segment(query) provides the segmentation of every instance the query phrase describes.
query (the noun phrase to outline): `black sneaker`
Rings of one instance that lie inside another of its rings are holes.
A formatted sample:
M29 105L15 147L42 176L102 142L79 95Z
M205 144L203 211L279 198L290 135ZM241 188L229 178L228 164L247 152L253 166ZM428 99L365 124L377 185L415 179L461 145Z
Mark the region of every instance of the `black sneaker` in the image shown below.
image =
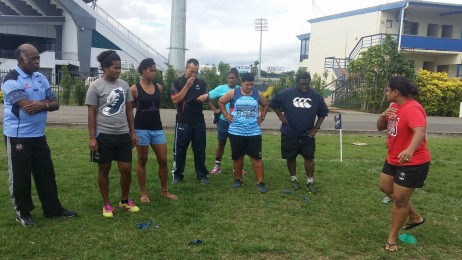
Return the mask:
M24 214L20 215L17 215L16 217L16 221L18 222L22 225L26 227L35 225L36 223L36 221L32 218L30 214Z
M262 182L258 183L256 186L257 186L257 190L261 193L266 193L267 191L265 184Z
M70 210L64 209L62 213L58 216L65 218L70 218L75 217L77 216L77 212Z
M242 180L238 179L235 179L234 183L232 184L232 188L240 188L244 185L243 184Z
M298 180L294 180L290 182L292 183L291 184L292 190L298 190L300 188Z
M67 218L71 218L77 216L77 212L65 209L62 209L64 210L60 213L55 215L44 216L47 218L58 217Z
M316 194L317 192L317 191L314 186L314 184L310 182L310 183L307 184L307 188L308 192L312 194Z

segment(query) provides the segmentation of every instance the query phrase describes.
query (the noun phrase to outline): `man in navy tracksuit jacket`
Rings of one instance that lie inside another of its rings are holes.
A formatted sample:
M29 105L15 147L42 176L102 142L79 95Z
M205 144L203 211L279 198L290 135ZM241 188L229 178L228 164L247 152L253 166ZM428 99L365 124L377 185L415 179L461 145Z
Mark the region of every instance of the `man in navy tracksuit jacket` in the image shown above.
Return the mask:
M186 64L185 73L183 76L173 81L170 92L172 102L177 105L177 109L175 133L173 150L174 154L173 158L173 183L176 184L182 181L184 177L184 173L186 157L186 153L190 142L192 142L192 148L194 155L195 168L197 179L203 184L209 184L208 176L208 171L205 164L206 136L206 130L203 112L203 104L210 101L207 92L207 84L201 79L196 78L199 68L199 62L195 59L189 59Z

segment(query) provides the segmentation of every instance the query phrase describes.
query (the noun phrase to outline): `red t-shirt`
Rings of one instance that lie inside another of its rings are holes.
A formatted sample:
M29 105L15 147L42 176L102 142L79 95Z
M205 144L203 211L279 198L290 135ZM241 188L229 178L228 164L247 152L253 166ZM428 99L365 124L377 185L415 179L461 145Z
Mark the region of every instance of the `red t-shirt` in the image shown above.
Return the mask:
M388 151L387 162L392 165L418 165L431 161L430 151L426 147L426 138L424 138L420 146L416 149L409 162L402 164L399 163L398 155L410 145L413 135L413 128L420 127L426 127L426 113L422 106L417 101L410 99L400 106L395 103L389 107L397 108L397 113L394 115L387 118L388 140Z

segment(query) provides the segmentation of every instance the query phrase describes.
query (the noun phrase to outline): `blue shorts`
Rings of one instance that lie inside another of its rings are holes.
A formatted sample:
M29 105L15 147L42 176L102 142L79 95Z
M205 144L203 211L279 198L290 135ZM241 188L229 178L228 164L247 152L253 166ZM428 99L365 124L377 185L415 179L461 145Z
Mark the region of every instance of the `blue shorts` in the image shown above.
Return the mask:
M142 146L146 146L158 144L165 144L166 142L166 138L163 130L147 130L135 129L135 131L138 141L138 145Z
M217 138L218 142L225 142L229 135L228 132L229 126L229 122L225 120L219 119L217 123Z

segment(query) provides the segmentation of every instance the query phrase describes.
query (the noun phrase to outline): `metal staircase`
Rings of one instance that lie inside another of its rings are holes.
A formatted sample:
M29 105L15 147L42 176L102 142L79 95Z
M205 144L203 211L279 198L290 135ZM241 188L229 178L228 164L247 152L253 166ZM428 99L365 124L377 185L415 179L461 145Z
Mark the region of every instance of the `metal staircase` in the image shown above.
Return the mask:
M358 81L349 78L348 71L349 62L356 59L360 53L374 45L382 45L387 34L382 33L382 34L371 35L362 37L355 46L350 53L349 56L344 58L330 57L325 58L325 62L324 69L332 69L337 79L327 85L326 88L333 89L332 96L332 104L335 106L351 106L353 102L355 94L354 88ZM397 35L390 35L396 40Z

